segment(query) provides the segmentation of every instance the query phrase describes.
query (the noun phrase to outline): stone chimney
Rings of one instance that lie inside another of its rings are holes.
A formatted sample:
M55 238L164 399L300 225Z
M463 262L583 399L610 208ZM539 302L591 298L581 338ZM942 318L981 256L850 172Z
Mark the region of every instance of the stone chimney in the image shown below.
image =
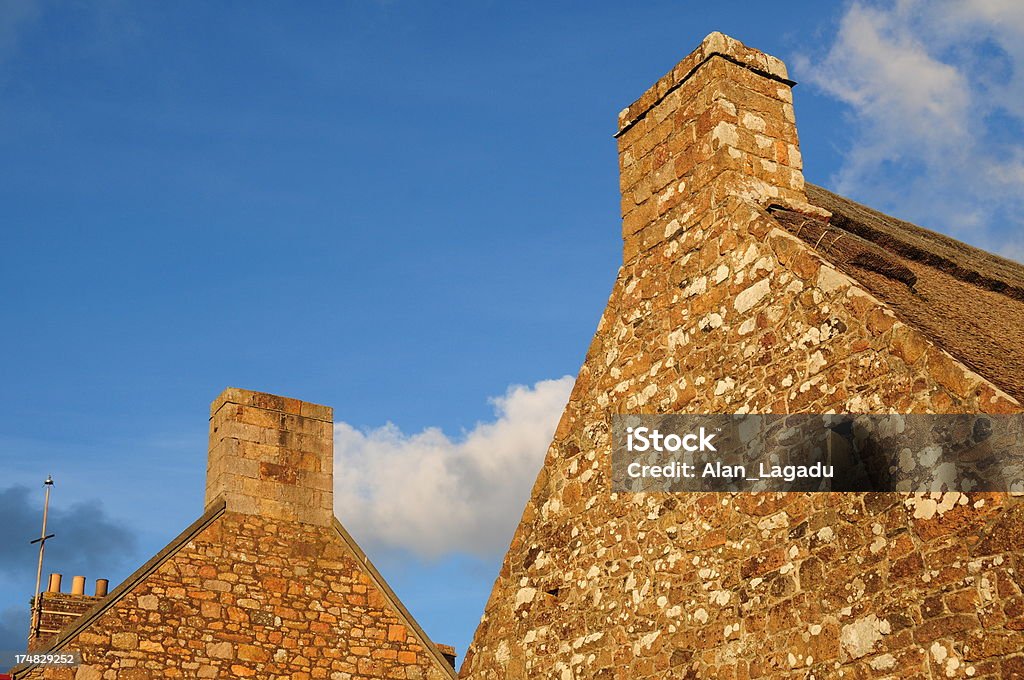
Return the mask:
M688 228L729 195L738 195L767 205L772 203L818 213L806 201L791 89L793 85L782 62L716 31L705 38L700 46L619 115L618 134L625 262Z
M333 523L333 413L332 408L283 397L228 387L211 405L206 501L207 508L218 498L224 498L227 510L281 520L328 526Z
M38 651L47 648L58 634L71 625L85 613L107 596L108 579L97 579L95 583L95 595L86 595L86 580L84 576L73 576L70 593L62 593L61 588L63 579L61 573L50 574L46 590L38 594L39 602L39 610L35 611L36 601L32 601L32 625L29 632L28 647L29 651ZM38 613L38 621L34 618Z

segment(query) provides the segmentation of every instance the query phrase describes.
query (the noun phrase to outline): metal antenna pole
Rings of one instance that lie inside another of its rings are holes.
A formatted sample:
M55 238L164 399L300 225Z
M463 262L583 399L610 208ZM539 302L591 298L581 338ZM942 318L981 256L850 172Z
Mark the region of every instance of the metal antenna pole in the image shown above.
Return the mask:
M44 508L41 533L40 538L33 540L30 544L39 543L39 555L35 588L32 627L32 637L38 636L41 619L41 602L40 589L45 543L48 539L53 538L54 534L47 535L46 531L50 493L54 483L49 474L44 483L45 493Z

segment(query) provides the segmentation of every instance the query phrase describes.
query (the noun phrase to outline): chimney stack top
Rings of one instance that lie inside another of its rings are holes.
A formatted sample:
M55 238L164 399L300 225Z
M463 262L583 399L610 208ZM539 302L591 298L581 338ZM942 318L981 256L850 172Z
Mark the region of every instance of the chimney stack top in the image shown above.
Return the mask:
M228 511L261 516L274 519L330 526L333 521L333 410L329 407L280 396L228 387L211 405L206 502L207 508L218 498L223 497Z
M618 140L625 263L672 241L705 218L726 199L737 198L767 205L805 206L806 199L790 80L783 62L719 33L714 33L619 116Z
M618 119L618 131L615 136L620 136L670 93L691 77L698 68L714 57L720 57L765 77L791 87L797 83L789 79L786 66L780 59L745 45L738 40L717 31L708 34L697 48L682 60L629 107L620 112Z

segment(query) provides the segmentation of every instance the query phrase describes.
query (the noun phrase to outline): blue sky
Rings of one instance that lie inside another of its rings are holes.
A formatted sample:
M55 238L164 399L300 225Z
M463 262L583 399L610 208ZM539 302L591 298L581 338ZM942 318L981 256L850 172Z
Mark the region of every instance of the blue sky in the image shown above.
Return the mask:
M621 257L615 115L715 29L786 60L796 81L796 109L807 178L899 216L1020 260L1024 187L1024 12L1010 0L876 3L499 2L151 3L0 0L0 282L7 294L0 310L0 465L5 554L0 560L0 650L18 644L34 577L33 538L42 478L54 474L57 542L46 570L120 580L202 512L208 403L228 384L334 405L338 429L338 513L433 637L465 651L548 439L604 305ZM384 511L394 479L384 477L380 459L411 466L419 485L400 508ZM466 475L498 459L508 475ZM424 461L439 461L446 474L431 479Z

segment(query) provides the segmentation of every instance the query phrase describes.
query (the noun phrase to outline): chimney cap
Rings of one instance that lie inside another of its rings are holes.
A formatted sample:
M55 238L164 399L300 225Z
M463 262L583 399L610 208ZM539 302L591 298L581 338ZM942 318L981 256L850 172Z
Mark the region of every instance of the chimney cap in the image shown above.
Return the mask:
M321 421L333 422L333 411L332 407L267 393L232 387L227 387L211 402L210 413L211 419L225 404L230 403L293 415L297 415Z
M789 79L786 66L780 59L745 45L742 42L720 32L715 31L707 35L696 49L682 60L653 86L628 107L620 112L618 119L618 131L615 136L620 136L668 94L690 78L693 73L712 57L718 56L765 77L792 86L795 82Z

